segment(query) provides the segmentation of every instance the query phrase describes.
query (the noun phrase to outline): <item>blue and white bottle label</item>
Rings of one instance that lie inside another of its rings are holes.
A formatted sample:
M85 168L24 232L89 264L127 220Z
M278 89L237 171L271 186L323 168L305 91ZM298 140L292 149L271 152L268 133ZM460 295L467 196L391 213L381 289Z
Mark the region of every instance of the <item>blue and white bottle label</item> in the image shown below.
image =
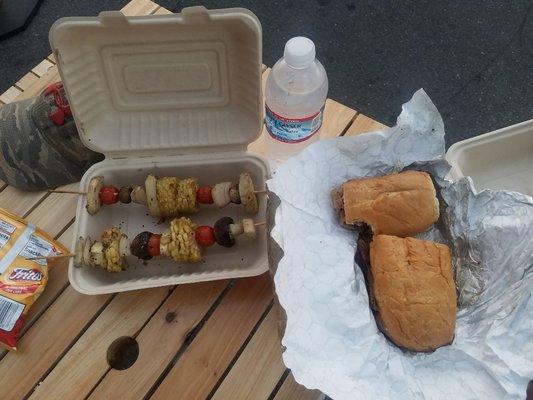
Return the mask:
M266 106L266 111L265 122L266 128L271 137L279 141L286 143L299 143L308 139L318 132L321 127L323 119L323 113L324 107L317 113L309 117L294 119L286 118L275 113Z

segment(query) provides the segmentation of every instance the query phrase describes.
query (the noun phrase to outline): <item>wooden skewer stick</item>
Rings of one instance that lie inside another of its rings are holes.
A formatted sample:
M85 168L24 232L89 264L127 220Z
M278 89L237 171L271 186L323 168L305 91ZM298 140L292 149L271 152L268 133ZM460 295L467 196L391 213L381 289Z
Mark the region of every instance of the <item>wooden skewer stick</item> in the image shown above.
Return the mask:
M66 254L62 254L51 256L40 256L29 258L27 259L32 261L37 260L45 259L47 260L51 260L63 258L70 258L75 256L75 254L69 253L64 253Z
M57 193L70 194L83 195L87 195L87 192L78 191L70 190L47 190L48 193Z
M55 193L70 194L83 195L87 195L87 192L71 190L61 190L51 189L46 191L49 193ZM267 192L266 188L265 190L260 190L254 191L254 194L263 194Z
M266 221L264 221L260 222L254 223L254 226L261 226L266 225Z

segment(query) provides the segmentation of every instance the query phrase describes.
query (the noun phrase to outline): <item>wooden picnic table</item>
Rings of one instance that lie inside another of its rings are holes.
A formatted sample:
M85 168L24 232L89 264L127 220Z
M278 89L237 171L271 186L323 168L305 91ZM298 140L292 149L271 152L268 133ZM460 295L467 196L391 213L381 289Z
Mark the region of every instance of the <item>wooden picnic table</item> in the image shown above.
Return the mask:
M50 277L45 291L31 309L25 323L17 352L0 351L0 399L206 399L287 399L312 400L324 397L319 392L308 390L296 383L290 372L282 362L280 341L277 329L277 313L274 305L272 280L269 274L251 278L165 287L113 294L89 296L78 293L68 284L67 261L50 270ZM43 229L68 246L71 242L77 197L72 195L41 192L23 192L0 181L0 207L20 215ZM329 98L326 103L322 137L357 134L362 132L381 129L383 125ZM60 80L54 58L51 54L0 96L0 104L36 96L49 84ZM111 369L107 360L108 347L117 339L125 336L132 337L138 342L139 354L134 364L126 370ZM166 14L171 12L148 0L133 0L121 10L126 15ZM250 146L250 150L263 153L263 142L262 137ZM264 67L263 84L270 71ZM79 184L71 184L63 189L76 189Z

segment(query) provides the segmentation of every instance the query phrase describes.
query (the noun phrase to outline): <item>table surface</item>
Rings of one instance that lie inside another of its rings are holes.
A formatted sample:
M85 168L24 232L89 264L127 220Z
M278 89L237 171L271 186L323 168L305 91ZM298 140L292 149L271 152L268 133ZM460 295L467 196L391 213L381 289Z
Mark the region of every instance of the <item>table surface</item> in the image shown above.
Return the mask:
M314 400L324 397L320 392L308 390L296 383L291 373L282 362L280 341L277 330L277 311L274 305L272 281L269 274L251 278L165 287L114 294L91 296L79 294L69 285L66 261L51 270L48 286L29 312L19 344L19 352L0 351L0 399L7 399L149 399L275 399ZM0 182L0 206L25 218L43 229L68 246L71 242L77 197L66 194L51 194L44 192L24 192ZM329 98L326 103L322 137L349 135L380 129L383 125ZM36 96L49 84L60 80L54 58L51 54L0 96L0 104ZM133 337L139 345L139 356L132 366L124 370L111 369L107 360L108 348L115 340L125 336ZM133 0L121 10L127 15L165 14L171 12L148 0ZM250 150L261 153L263 149L262 138L250 145ZM263 84L270 70L264 67ZM76 190L77 183L63 187Z

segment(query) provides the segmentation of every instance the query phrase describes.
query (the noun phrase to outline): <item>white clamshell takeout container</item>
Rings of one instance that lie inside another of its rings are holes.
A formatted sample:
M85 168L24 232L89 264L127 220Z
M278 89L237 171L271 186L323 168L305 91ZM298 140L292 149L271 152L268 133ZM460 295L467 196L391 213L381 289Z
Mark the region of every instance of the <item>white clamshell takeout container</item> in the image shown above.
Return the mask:
M261 66L261 26L255 15L246 9L207 10L202 7L190 7L178 14L135 17L126 17L119 12L105 12L96 17L77 17L60 19L51 27L50 40L81 139L90 149L103 153L106 159L90 168L80 181L80 191L86 191L91 177L102 175L106 184L133 186L143 184L148 172L161 176L196 177L201 185L226 181L237 182L241 171L250 173L257 189L263 189L270 174L267 162L245 149L261 134L262 124ZM229 249L216 245L204 250L204 260L197 264L181 264L159 257L145 263L134 257L128 257L129 269L119 273L111 273L95 268L74 268L72 259L69 266L69 281L75 289L86 294L108 293L167 285L259 275L268 270L266 243L266 229L258 228L258 238L252 242L239 237L235 246ZM95 216L87 214L85 196L80 196L77 208L72 250L79 236L90 236L94 241L107 228L118 225L131 239L144 230L159 233L166 229L169 221L160 225L149 215L146 207L136 204L116 204L102 207ZM248 217L263 222L266 217L266 197L259 195L259 213L255 215L246 214L242 206L233 204L221 209L208 205L200 205L200 213L188 215L195 223L212 225L219 217L228 216L237 219Z
M533 119L455 143L449 149L446 155L447 160L453 166L448 176L451 180L455 181L464 176L470 176L477 191L485 189L500 189L511 190L533 196Z

